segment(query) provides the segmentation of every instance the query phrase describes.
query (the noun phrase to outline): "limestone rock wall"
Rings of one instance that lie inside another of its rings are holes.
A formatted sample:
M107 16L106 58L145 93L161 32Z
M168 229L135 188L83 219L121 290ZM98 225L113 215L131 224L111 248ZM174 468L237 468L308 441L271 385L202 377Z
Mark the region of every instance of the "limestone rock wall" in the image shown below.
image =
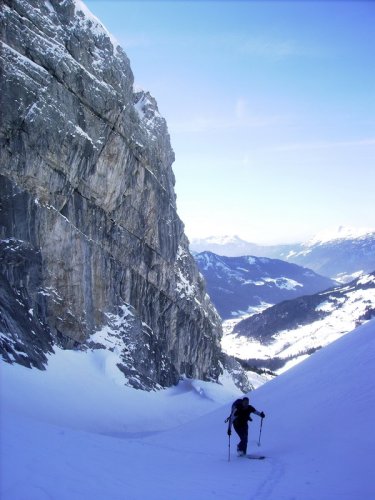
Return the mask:
M182 374L207 379L216 379L220 371L220 319L207 296L203 280L189 251L183 225L177 214L172 165L174 157L165 120L159 113L155 99L147 92L133 90L133 76L127 56L79 0L6 0L1 9L0 181L1 185L0 237L2 241L0 263L3 283L16 295L23 290L25 308L34 310L32 320L40 326L38 337L44 339L40 346L15 327L20 311L8 312L8 326L3 324L2 351L6 361L19 361L20 353L11 348L16 339L23 339L27 348L21 357L25 362L40 367L45 365L45 353L51 351L56 343L66 348L111 348L101 334L101 342L90 340L93 334L107 330L117 337L118 364L131 385L148 388L175 383ZM16 272L11 248L28 248L28 258L23 259L22 276ZM0 304L4 312L8 304L5 293Z

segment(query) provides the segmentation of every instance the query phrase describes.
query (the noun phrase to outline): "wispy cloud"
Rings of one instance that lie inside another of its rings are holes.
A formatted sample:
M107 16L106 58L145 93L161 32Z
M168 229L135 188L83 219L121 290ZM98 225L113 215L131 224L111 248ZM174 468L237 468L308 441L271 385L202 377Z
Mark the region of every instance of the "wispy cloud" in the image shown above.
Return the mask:
M263 37L250 37L242 40L242 42L238 46L238 51L246 55L265 58L278 59L285 59L293 57L315 57L320 55L323 53L316 47L311 47L301 43L299 41L290 39L279 39ZM327 51L325 51L325 55L327 55Z
M365 138L361 139L344 141L318 141L293 143L277 146L270 148L274 151L286 151L309 150L313 150L326 149L337 148L352 147L375 146L375 138Z
M118 37L119 42L120 44L125 50L129 48L146 48L154 46L154 42L152 40L148 35L144 33L144 34L141 33L136 35L130 36L124 36Z
M257 36L245 34L230 33L198 35L183 34L179 35L167 35L151 36L145 32L131 36L118 36L120 44L125 48L144 48L148 47L181 49L214 51L223 50L249 57L260 57L270 59L284 59L294 57L315 57L321 55L327 55L327 48L322 51L317 47L309 47L297 40L289 39L285 39L263 36Z
M289 117L276 115L272 116L257 116L249 117L245 116L220 117L206 116L200 115L178 122L169 121L169 129L176 133L198 133L242 129L251 129L283 124L289 122Z
M242 120L247 118L248 114L248 103L246 99L242 97L241 97L239 98L238 98L235 104L235 115L238 120Z
M241 96L235 99L232 103L232 108L225 114L216 112L212 109L205 112L202 111L199 115L192 116L180 121L169 120L169 128L176 133L199 133L230 130L238 131L242 130L284 125L290 125L294 120L293 116L276 114L264 115L252 112L250 102L245 98Z

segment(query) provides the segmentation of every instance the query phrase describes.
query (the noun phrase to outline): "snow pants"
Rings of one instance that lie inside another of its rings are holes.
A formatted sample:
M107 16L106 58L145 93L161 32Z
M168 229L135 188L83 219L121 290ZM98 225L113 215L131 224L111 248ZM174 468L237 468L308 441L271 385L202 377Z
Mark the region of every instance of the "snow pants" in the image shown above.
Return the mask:
M247 450L248 436L248 424L247 422L238 424L236 421L233 421L233 426L236 432L240 438L240 442L237 446L237 451L240 451L246 454Z

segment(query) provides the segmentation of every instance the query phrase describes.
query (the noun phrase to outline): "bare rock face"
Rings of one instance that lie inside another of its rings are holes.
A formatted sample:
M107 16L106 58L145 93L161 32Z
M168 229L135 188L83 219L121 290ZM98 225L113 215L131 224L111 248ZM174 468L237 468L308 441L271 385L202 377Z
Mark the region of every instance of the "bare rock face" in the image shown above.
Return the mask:
M65 348L106 348L118 354L118 365L130 385L147 389L176 383L181 375L216 380L220 372L220 319L206 294L204 282L189 251L183 225L177 214L172 165L174 158L166 123L159 113L156 102L146 91L133 92L133 76L127 56L79 0L7 0L1 8L0 183L1 202L0 223L0 269L3 289L0 296L1 326L1 351L5 360L40 367L45 366L47 353L57 344Z

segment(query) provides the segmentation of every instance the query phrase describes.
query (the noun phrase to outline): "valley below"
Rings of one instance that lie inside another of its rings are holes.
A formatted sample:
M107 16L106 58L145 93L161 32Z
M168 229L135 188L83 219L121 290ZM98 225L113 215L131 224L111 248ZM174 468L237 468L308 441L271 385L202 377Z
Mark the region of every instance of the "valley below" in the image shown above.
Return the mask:
M263 311L223 322L223 330L222 347L224 351L239 360L245 370L258 372L267 381L270 376L282 373L305 359L318 350L343 336L375 315L375 272L363 276L346 285L340 286L317 294L286 301L264 309Z

